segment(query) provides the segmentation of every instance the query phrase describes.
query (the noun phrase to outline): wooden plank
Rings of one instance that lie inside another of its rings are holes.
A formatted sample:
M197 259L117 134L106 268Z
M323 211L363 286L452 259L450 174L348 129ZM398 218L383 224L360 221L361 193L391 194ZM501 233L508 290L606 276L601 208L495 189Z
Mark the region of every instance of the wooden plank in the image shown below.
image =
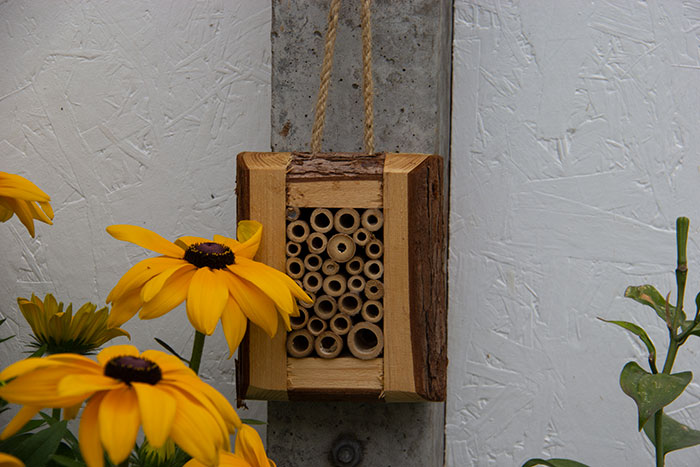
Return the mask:
M333 359L311 358L298 359L294 358L288 358L288 380L289 396L291 400L372 400L379 401L383 386L383 359L361 360L350 357L343 357Z
M384 395L388 401L404 401L421 400L416 393L414 370L414 359L411 347L410 306L409 253L410 249L409 234L408 173L430 156L409 154L386 154L383 176L384 182L384 236L385 240L384 261L385 272L384 277L385 290L384 303Z
M256 259L280 270L285 271L285 220L286 200L285 183L286 169L290 159L290 153L241 153L238 157L239 174L238 181L244 185L239 192L239 209L238 216L239 220L246 218L259 221L263 224L263 235ZM246 392L243 397L251 399L287 400L286 384L287 368L285 344L286 334L280 319L279 328L274 338L270 339L268 335L254 324L250 326L247 335L245 356L248 361L243 366L248 375Z
M331 180L327 181L293 182L287 183L287 201L288 205L299 207L315 207L338 208L346 207L357 208L381 208L383 204L382 183L378 180Z
M446 212L444 208L442 179L443 175L442 158L438 156L430 156L408 174L408 185L409 227L408 240L410 245L409 260L411 342L416 393L425 399L432 401L444 401L446 396L447 358L446 261Z
M372 155L353 153L329 153L311 154L294 152L290 161L287 178L287 182L304 181L353 180L382 180L382 171L384 163L384 154L380 153Z

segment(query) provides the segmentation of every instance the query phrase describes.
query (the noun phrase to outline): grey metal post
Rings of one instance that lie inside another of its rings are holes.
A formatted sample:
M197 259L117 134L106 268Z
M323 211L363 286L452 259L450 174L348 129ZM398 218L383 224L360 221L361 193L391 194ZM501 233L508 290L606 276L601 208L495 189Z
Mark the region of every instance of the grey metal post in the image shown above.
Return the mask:
M375 94L375 151L437 153L446 158L446 171L449 165L450 94L452 22L452 0L376 0L372 7L373 63ZM281 467L318 467L354 464L334 464L331 454L335 441L345 434L357 439L362 446L363 460L357 465L372 467L395 466L441 467L444 462L444 403L386 404L382 403L270 402L268 406L268 454ZM311 134L330 0L272 0L272 151L309 151ZM362 152L363 109L362 105L361 40L359 0L345 0L341 8L324 134L323 151Z

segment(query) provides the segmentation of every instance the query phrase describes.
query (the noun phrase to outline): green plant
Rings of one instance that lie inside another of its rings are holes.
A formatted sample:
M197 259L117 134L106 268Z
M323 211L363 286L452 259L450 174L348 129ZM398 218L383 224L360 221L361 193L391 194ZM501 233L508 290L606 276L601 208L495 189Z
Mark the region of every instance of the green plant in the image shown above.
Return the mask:
M658 370L656 362L657 355L655 346L645 330L636 324L625 321L599 319L623 328L637 336L644 344L647 350L647 360L649 371L644 370L637 362L631 361L623 367L620 377L620 385L624 393L634 400L638 409L638 430L643 431L655 447L657 467L664 466L666 453L700 444L700 432L689 427L664 414L664 408L681 395L692 379L692 372L671 373L679 349L692 336L700 336L700 293L695 297L696 311L693 320L688 320L684 311L684 298L688 271L687 260L687 244L689 225L689 220L683 216L676 220L677 254L677 267L675 271L677 289L676 306L670 304L670 293L665 297L652 285L631 286L626 289L625 296L653 309L668 329L668 349L662 370ZM585 464L566 459L530 459L522 467L541 465L553 467L586 467Z

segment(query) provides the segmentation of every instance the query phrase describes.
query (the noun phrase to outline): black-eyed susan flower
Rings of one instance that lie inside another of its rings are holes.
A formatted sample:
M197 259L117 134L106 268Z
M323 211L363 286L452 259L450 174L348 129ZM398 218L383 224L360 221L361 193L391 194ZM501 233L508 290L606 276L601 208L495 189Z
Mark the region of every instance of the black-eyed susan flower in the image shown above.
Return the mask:
M87 400L79 425L79 442L82 455L88 467L103 467L103 449L115 465L129 458L141 426L149 444L157 448L164 445L170 437L183 451L208 466L217 464L220 450L230 450L229 434L243 425L230 404L220 393L202 381L176 357L154 350L141 353L131 345L106 347L97 356L97 362L87 357L74 354L57 354L42 358L31 358L14 363L0 373L0 380L10 381L0 388L0 397L23 406L0 435L0 439L5 439L15 433L42 408L66 408L74 409Z
M276 467L275 463L267 457L262 441L256 431L251 427L244 424L237 433L234 453L224 452L220 453L219 467ZM196 459L192 459L183 467L206 467Z
M15 457L8 454L0 453L0 467L25 467L25 464L20 460Z
M83 305L73 315L71 303L64 309L64 304L56 300L52 294L47 294L43 300L32 294L31 300L21 297L17 299L20 310L33 331L33 341L31 345L38 348L44 347L46 353L72 353L87 354L91 353L110 340L120 336L131 337L127 332L119 328L110 328L107 324L109 313L107 306L97 311L97 305L88 302Z
M51 225L54 214L50 202L50 197L33 183L25 178L18 175L4 172L0 172L0 223L9 220L15 213L33 238L35 234L34 225L34 219Z
M311 299L295 282L284 273L252 259L257 251L262 235L262 225L255 221L243 221L238 224L237 240L217 235L211 240L191 236L181 237L174 243L144 228L128 225L113 225L106 229L116 239L127 241L161 254L161 256L140 261L123 276L107 297L107 303L113 303L109 322L111 326L119 326L139 312L140 319L150 319L160 317L186 300L187 315L194 328L201 333L211 335L220 319L232 355L244 335L248 319L273 336L278 328L277 311L281 315L287 329L291 329L289 318L299 313L295 298L311 303Z

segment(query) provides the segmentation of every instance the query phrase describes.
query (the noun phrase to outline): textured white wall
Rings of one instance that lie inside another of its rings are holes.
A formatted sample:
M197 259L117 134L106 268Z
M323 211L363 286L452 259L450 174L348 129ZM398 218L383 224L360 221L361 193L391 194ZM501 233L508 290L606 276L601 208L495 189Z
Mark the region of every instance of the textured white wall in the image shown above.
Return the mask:
M455 15L454 84L450 260L449 397L447 412L447 465L452 466L520 466L525 458L543 455L574 458L595 466L652 465L650 443L636 431L636 406L617 386L621 367L632 358L646 367L640 344L622 330L595 320L596 316L630 320L650 328L659 348L667 336L652 311L621 296L627 284L655 283L664 294L675 289L675 217L687 214L691 219L689 310L692 314L700 276L700 181L698 159L700 147L700 6L697 2L612 0L590 1L543 0L523 2L489 0L457 0ZM686 395L669 408L677 418L700 428L700 387L693 382ZM697 369L698 341L684 347L675 369ZM668 465L700 465L700 448L668 455Z
M29 329L16 308L16 297L52 293L64 301L103 303L109 291L133 263L155 254L109 237L104 227L118 222L142 225L172 239L182 235L235 235L235 155L242 150L269 150L270 4L258 0L234 1L126 1L18 0L0 3L0 135L0 170L25 175L51 195L56 214L54 226L37 225L38 237L32 240L16 218L0 226L1 261L0 266L0 314L10 319L0 330L0 336L14 333L27 337ZM131 342L142 349L159 347L152 337L161 337L186 356L190 354L193 332L182 307L152 322L133 319L124 326L132 335ZM234 369L220 328L207 340L201 375L232 399ZM0 361L3 366L19 358L25 337L0 345ZM251 416L265 418L259 409ZM127 342L123 337L113 343Z

